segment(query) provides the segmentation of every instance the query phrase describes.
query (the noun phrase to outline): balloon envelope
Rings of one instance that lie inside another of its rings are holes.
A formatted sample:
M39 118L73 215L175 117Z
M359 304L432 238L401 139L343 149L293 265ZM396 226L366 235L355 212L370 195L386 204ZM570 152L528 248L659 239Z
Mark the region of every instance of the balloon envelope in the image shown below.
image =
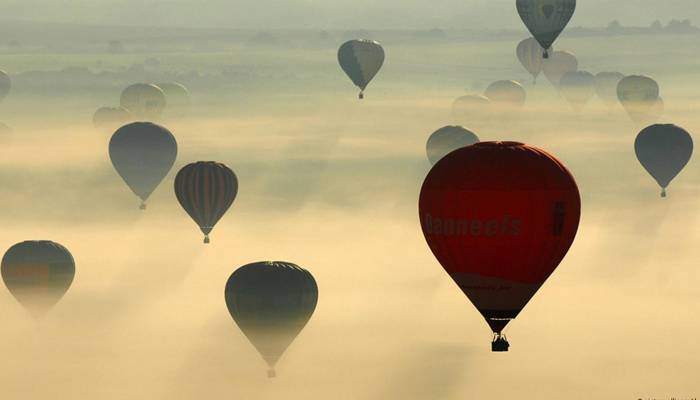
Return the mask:
M176 196L180 204L200 228L205 236L205 243L209 242L209 234L216 224L231 206L236 196L238 189L238 180L233 171L224 164L211 161L201 161L194 163L188 164L179 171L175 179L174 188Z
M681 127L670 124L656 124L644 128L638 135L635 141L635 150L638 160L647 171L656 181L662 189L662 197L666 196L666 189L670 183L682 170L691 158L693 150L693 141L691 135Z
M350 40L341 45L338 52L338 60L340 65L343 70L357 87L361 90L359 97L363 99L363 93L369 83L378 72L383 64L385 56L384 50L378 42L370 40Z
M516 4L517 10L522 20L527 28L543 49L549 49L569 22L574 13L576 6L576 0L516 0ZM545 58L549 55L544 51L543 55Z
M530 37L519 42L516 49L516 55L522 66L532 75L535 82L538 76L542 71L544 59L542 57L544 50L536 39ZM554 49L550 48L547 50L551 53Z
M65 247L52 241L40 240L42 241L25 241L14 245L8 249L2 260L1 272L4 283L15 298L31 313L36 317L40 317L54 306L63 296L70 287L75 275L75 266L73 257Z
M419 216L424 236L435 257L484 317L493 331L500 334L509 321L516 317L565 256L576 235L580 216L580 197L574 178L559 160L543 150L515 142L482 142L453 151L437 163L426 177L421 190L419 204Z
M152 84L139 83L131 85L124 89L121 95L120 102L121 107L125 108L136 118L143 120L153 120L159 118L166 106L166 97L162 90L158 87Z
M113 135L109 144L109 153L113 166L129 187L142 201L142 208L145 208L145 202L151 194L171 169L177 155L177 144L175 138L170 131L163 127L149 122L134 122L119 128Z
M274 367L287 348L304 327L314 312L318 297L318 289L312 274L295 264L280 261L250 263L241 267L230 276L225 286L225 301L230 314L243 332L271 368L270 376L274 376Z
M182 84L174 82L157 83L156 86L162 90L165 96L166 102L165 113L170 117L181 117L186 115L189 111L191 104L190 94L188 89Z
M491 104L500 108L518 108L522 107L526 99L526 93L524 88L517 82L510 80L501 80L492 83L486 89L484 94L491 102Z
M543 72L545 76L555 87L559 87L561 78L568 72L574 72L578 70L578 61L574 54L564 51L556 51L551 54L549 58L544 61L543 66Z
M650 116L650 112L658 100L660 91L658 83L650 77L638 75L632 75L624 78L618 83L617 90L618 99L632 120L636 122L642 122Z
M433 165L446 155L455 150L479 142L477 135L461 126L445 126L434 132L429 138L426 145L427 156L431 164Z
M568 72L560 79L560 86L561 92L576 112L581 112L585 106L593 96L595 92L595 77L591 73L584 71L577 71L575 72Z

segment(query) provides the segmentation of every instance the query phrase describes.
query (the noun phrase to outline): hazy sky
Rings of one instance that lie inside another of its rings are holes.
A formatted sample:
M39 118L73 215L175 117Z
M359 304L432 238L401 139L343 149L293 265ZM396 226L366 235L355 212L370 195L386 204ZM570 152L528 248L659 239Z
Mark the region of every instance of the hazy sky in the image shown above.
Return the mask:
M99 1L77 0L15 0L0 2L2 13L0 20L32 20L126 25L131 24L144 25L207 26L262 29L269 28L322 28L327 29L372 28L421 28L444 27L453 28L520 27L512 0L441 0L436 2L421 0L223 0L111 0ZM655 19L687 18L700 19L700 11L693 0L671 0L667 1L647 0L626 1L588 0L579 2L577 13L574 17L573 25L602 26L616 18L627 24L648 24Z

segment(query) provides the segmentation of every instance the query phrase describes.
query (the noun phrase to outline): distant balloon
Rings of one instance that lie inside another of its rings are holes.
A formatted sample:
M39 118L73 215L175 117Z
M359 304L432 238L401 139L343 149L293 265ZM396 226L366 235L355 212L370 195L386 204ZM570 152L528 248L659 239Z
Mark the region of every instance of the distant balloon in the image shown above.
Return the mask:
M191 105L190 94L187 88L183 84L172 82L168 82L164 83L160 83L156 84L164 93L166 100L166 104L165 113L172 117L175 116L183 116L187 114Z
M9 94L11 87L11 80L8 74L4 71L0 70L0 101L2 101Z
M526 93L524 88L517 82L510 80L501 80L493 83L487 87L484 94L491 102L494 105L499 107L514 108L519 108L524 105L526 98Z
M617 86L617 93L618 99L625 109L632 120L636 122L641 123L650 116L650 112L658 100L660 91L658 83L650 77L637 75L624 77Z
M445 126L434 132L429 138L426 146L427 156L431 164L435 164L446 155L455 150L479 142L477 135L461 126Z
M518 59L522 65L533 77L534 83L536 83L538 75L542 72L543 64L543 57L544 50L536 39L531 37L521 41L516 48L516 54ZM552 47L547 52L553 52Z
M452 115L455 120L468 124L473 124L475 120L481 120L482 121L488 118L491 111L491 102L487 97L480 95L466 95L458 98L454 101L452 108Z
M99 129L108 129L113 130L125 124L131 120L131 114L125 108L119 107L102 107L97 110L93 116L93 125Z
M516 0L517 11L527 28L543 49L549 49L564 29L572 17L576 7L576 0ZM548 51L543 51L543 57L548 59Z
M574 54L564 51L555 51L550 56L543 64L543 72L546 77L555 87L559 87L561 78L568 72L574 72L578 70L578 61Z
M154 120L161 116L166 106L166 98L164 92L158 87L152 84L138 83L129 86L122 92L120 102L121 106L129 111L135 118L143 120Z
M44 240L40 241L25 241L14 245L8 249L2 260L1 272L4 283L15 298L32 314L36 317L41 317L48 311L60 300L70 287L75 275L75 266L73 257L67 249L60 244L50 241Z
M595 92L595 77L591 73L584 71L577 71L575 72L568 72L560 79L560 86L561 92L576 112L581 112L585 106L593 96Z
M352 81L361 91L359 95L360 100L364 97L364 91L370 82L378 72L383 64L385 58L385 54L383 48L378 42L370 40L351 40L346 42L339 48L338 55L338 60L341 67Z
M109 152L110 158L116 170L134 193L142 200L141 209L145 209L145 203L150 195L168 173L175 161L177 154L177 144L175 138L170 131L163 127L149 122L134 122L119 128L113 135L109 144Z
M231 206L237 194L238 188L238 180L233 171L223 164L211 161L201 161L189 164L181 169L176 176L174 185L176 197L183 208L197 224L205 235L204 243L210 243L209 234L216 224Z
M675 125L669 124L655 124L643 129L638 135L635 141L635 151L638 159L642 165L657 182L662 189L661 196L666 198L666 190L670 183L682 170L691 158L693 150L693 139L687 131Z
M280 261L258 262L242 266L231 275L226 284L225 291L225 301L230 314L239 327L270 367L268 377L275 377L274 367L287 348L306 325L316 307L318 296L318 288L313 276L306 270L294 264Z
M481 313L494 333L493 351L507 351L508 346L502 332L508 323L515 318L563 259L575 237L580 219L580 198L576 183L564 165L552 155L540 149L515 142L482 142L453 151L438 162L427 175L421 190L419 204L419 216L423 232L430 249L446 271Z
M601 100L610 108L618 103L617 91L617 87L620 81L624 78L624 74L617 72L601 72L595 75L596 81L596 93Z

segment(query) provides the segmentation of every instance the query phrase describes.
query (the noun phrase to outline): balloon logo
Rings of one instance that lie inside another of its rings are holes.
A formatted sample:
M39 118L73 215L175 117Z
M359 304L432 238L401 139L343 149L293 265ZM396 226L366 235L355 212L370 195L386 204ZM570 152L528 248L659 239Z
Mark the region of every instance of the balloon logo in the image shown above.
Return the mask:
M180 204L200 228L205 237L203 243L210 243L209 234L217 223L231 206L237 194L238 188L238 179L232 170L223 164L210 161L206 162L202 161L190 164L181 169L176 176L174 185L176 196Z
M52 308L63 296L71 286L75 273L75 266L73 257L65 247L55 242L43 240L41 241L26 241L13 245L5 254L2 260L1 271L3 281L13 296L33 315L38 318L42 316Z
M487 321L494 334L492 351L507 351L509 345L502 331L521 311L563 259L574 240L580 219L580 197L574 178L561 162L543 150L515 142L481 142L452 152L437 163L426 177L421 190L419 204L419 216L422 229L428 245L442 266Z
M230 314L236 323L270 367L268 377L275 377L275 365L288 347L305 326L315 310L318 298L318 290L317 285L311 273L295 264L280 261L249 263L234 271L226 283L225 292L225 301Z

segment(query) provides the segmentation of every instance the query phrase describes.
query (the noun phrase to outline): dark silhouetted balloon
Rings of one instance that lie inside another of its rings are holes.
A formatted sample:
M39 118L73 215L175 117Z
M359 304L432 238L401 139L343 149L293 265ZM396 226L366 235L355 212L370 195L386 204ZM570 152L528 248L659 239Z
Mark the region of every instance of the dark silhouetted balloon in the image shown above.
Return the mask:
M93 116L93 125L99 129L108 129L112 131L128 122L132 119L131 114L124 107L102 107L97 110Z
M151 194L171 169L177 155L177 144L175 138L170 131L163 127L149 122L134 122L119 128L113 135L109 144L109 153L113 166L130 188L142 201L141 208L145 210L145 202Z
M575 12L576 4L576 0L516 0L516 4L517 10L522 20L527 28L543 49L549 49L566 26ZM543 54L544 59L548 57L548 52L544 51Z
M519 83L511 80L501 80L493 83L488 86L484 94L491 102L491 104L499 108L507 108L516 109L521 107L524 105L526 98L526 91Z
M687 131L675 125L669 124L656 124L644 128L638 135L635 141L635 152L640 163L656 181L662 189L661 197L666 197L666 190L670 183L682 170L691 158L693 150L693 139Z
M341 45L338 52L338 60L342 69L352 81L361 91L359 95L360 100L364 97L364 91L370 82L378 72L383 64L385 56L384 50L378 42L369 40L350 40Z
M209 243L209 234L217 223L223 216L232 204L237 194L238 188L238 180L233 171L223 164L211 161L200 161L195 163L188 164L179 171L175 179L174 188L176 196L180 204L201 229L205 236L204 243Z
M225 299L228 310L234 320L270 367L269 376L275 376L274 368L283 353L305 326L315 310L318 297L318 289L312 274L295 264L279 261L258 262L245 265L236 270L227 281L225 289Z
M543 57L544 50L537 41L537 40L531 37L523 40L519 43L516 49L516 54L518 59L522 65L533 77L534 84L536 83L538 75L542 72L543 64L544 60ZM553 52L552 47L547 52Z
M184 117L189 111L191 104L190 94L187 88L182 84L174 82L167 82L165 83L160 83L156 84L164 93L166 100L166 104L165 113L170 117Z
M618 103L617 91L617 87L620 81L624 78L624 74L617 72L601 72L595 75L596 81L596 94L610 109Z
M581 112L585 106L593 96L595 92L595 77L591 73L584 71L578 71L574 72L568 72L560 79L560 89L563 95L567 100L576 112Z
M160 117L167 104L165 95L160 88L153 84L138 83L129 86L121 93L120 106L126 109L136 118L142 120L154 120Z
M8 249L2 260L1 272L4 283L15 298L32 314L36 317L40 317L52 308L63 296L70 287L75 275L75 266L73 257L67 249L60 244L50 241L44 240L40 241L25 241L14 245Z
M9 94L11 87L11 80L8 74L4 71L0 70L0 101L2 101Z
M639 123L643 122L650 117L651 110L657 103L659 97L660 91L658 83L650 77L638 75L624 77L617 86L617 95L619 100L632 120Z
M555 51L550 56L543 64L543 72L545 76L550 82L553 85L558 88L559 87L561 78L568 72L574 72L578 70L578 61L574 54L564 51Z
M561 162L544 150L514 142L482 142L453 151L437 163L428 174L422 186L419 203L419 217L426 241L439 262L480 312L496 335L500 336L507 323L515 318L563 259L575 237L580 219L580 197L574 178Z
M467 146L479 142L477 135L461 126L445 126L434 132L429 138L426 146L427 156L431 164L433 165L446 155L459 148Z

